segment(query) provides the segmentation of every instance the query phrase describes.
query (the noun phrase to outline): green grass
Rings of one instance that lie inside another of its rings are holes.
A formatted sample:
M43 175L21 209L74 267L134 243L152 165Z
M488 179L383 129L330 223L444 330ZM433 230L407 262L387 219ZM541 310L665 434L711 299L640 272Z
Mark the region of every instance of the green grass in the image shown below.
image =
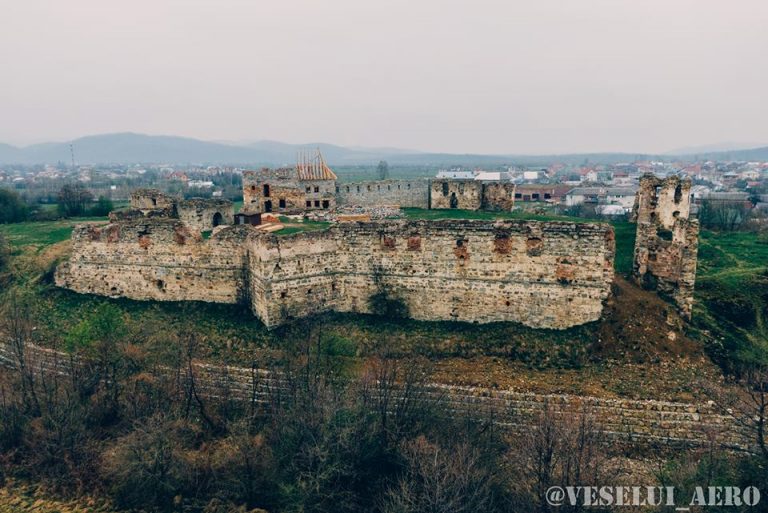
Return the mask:
M534 220L546 221L599 222L596 220L591 220L551 214L538 214L522 210L518 210L511 212L498 212L474 210L446 209L432 210L416 208L403 208L403 212L408 219L423 219L428 220L451 219L488 220L507 219Z
M628 275L632 272L634 249L636 234L636 225L625 221L619 221L611 223L615 230L616 251L614 266L615 271L624 275Z
M296 233L315 231L322 231L327 229L334 223L315 221L304 221L295 225L284 227L286 228L274 233L279 236L288 235Z
M53 221L33 222L29 222L0 225L0 231L9 241L14 246L19 247L31 245L41 247L58 243L69 239L75 225L85 222L96 221L101 221L106 222L107 217L83 217Z
M698 267L697 280L716 279L734 285L738 284L741 280L765 269L768 265L768 238L755 233L746 233L738 232L720 233L702 230L699 241L699 254L700 262Z
M764 353L768 350L768 237L755 233L702 231L699 240L699 255L693 317L693 323L699 337L707 342L711 354L727 366L730 362L743 359L745 351L757 350Z

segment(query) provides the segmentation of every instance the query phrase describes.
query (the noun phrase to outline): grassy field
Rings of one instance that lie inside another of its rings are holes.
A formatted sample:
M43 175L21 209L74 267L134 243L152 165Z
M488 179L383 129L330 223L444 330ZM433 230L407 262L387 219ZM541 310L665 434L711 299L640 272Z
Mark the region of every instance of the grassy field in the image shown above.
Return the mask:
M548 221L565 221L598 222L595 220L588 220L551 214L538 214L531 212L522 210L518 210L511 212L498 212L474 210L447 209L433 210L414 208L404 208L403 211L407 219L425 219L429 220L446 219L469 219L484 220L507 219L535 220Z
M721 233L702 231L699 241L699 253L693 322L702 337L708 341L713 354L724 361L737 357L750 357L739 353L744 352L745 342L768 352L768 237L754 233Z
M29 222L0 225L0 231L11 243L14 247L34 246L38 249L67 240L71 237L72 231L75 225L87 222L107 222L107 217L83 217L53 221L33 222Z

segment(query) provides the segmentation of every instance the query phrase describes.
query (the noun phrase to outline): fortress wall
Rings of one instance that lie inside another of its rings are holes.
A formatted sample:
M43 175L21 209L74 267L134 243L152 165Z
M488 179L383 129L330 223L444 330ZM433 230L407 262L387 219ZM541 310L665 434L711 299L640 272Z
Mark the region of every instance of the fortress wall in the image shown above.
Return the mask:
M252 311L268 326L278 325L289 320L333 309L338 305L343 291L339 286L340 258L338 239L327 232L306 232L287 237L264 235L254 236L249 243L249 288Z
M431 182L431 203L430 208L435 209L449 209L453 208L469 210L478 210L481 208L483 199L483 186L482 182L473 180L449 179L433 179Z
M369 181L357 183L337 183L337 205L342 206L361 206L398 205L402 207L407 207L429 209L429 181L425 179L416 179L412 180L391 180Z
M271 326L324 309L370 313L369 299L375 294L382 293L405 304L412 318L427 320L457 320L475 322L514 321L538 328L564 328L598 319L612 282L614 250L613 230L602 224L550 223L529 221L407 221L342 224L325 232L282 237L268 236L254 239L251 251L251 272L254 310Z
M192 199L179 201L176 206L178 218L189 227L194 230L200 232L212 230L216 226L234 224L234 206L231 201L222 199L208 199L194 198Z
M509 211L514 207L516 185L512 183L502 182L485 182L483 186L482 207L484 210Z
M243 240L248 233L239 227L226 227L205 241L178 220L140 218L102 226L80 225L72 232L73 248L71 258L56 269L55 284L78 292L143 300L176 301L196 300L213 302L234 303L240 300L244 283L243 274L246 264Z
M254 313L269 327L322 311L371 312L371 296L384 297L405 307L411 317L424 320L455 320L471 322L516 321L532 327L561 329L599 319L613 276L614 243L612 227L604 224L524 221L472 221L462 220L344 223L321 232L307 232L284 236L258 232L247 226L222 227L206 241L177 218L129 218L103 226L80 225L73 234L73 255L57 269L56 284L79 292L144 300L196 300L227 303L248 300Z

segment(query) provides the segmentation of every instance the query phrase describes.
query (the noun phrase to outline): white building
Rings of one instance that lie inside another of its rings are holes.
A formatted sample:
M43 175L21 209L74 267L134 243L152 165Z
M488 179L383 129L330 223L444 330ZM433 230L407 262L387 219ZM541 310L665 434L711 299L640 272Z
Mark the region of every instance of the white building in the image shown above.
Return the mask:
M632 209L634 205L637 188L631 187L579 187L573 189L566 194L565 199L566 206L574 206L586 203L605 205L619 205L628 212Z
M502 181L509 181L512 179L512 175L507 172L490 172L484 171L477 173L474 177L474 181L495 181L493 182Z
M193 188L212 188L215 184L211 181L195 180L191 180L187 182L188 187Z
M523 179L526 180L537 180L539 176L538 171L524 171L523 174Z

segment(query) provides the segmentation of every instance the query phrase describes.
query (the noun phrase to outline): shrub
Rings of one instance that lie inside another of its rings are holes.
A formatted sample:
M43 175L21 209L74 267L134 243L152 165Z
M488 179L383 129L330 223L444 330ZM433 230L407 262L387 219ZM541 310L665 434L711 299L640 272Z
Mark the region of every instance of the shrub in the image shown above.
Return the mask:
M90 211L90 215L97 217L105 217L114 210L114 205L111 199L101 195L98 199L97 203Z
M16 192L6 189L0 188L0 224L20 222L25 221L29 215L29 209Z

